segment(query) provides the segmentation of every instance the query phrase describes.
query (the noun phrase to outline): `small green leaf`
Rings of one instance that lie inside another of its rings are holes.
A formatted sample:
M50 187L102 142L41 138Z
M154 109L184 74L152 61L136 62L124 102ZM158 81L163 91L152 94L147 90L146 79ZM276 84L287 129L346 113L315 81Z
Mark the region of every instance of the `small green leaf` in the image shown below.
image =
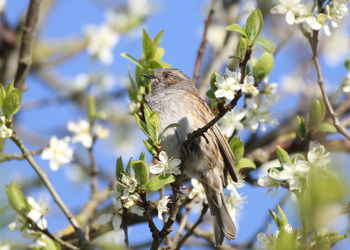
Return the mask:
M122 52L124 53L122 53L119 55L127 59L128 59L132 62L138 66L142 69L143 69L142 63L141 65L139 62L139 61L130 55L126 53Z
M0 107L4 106L3 105L4 100L6 96L6 92L3 86L3 85L0 84Z
M242 60L244 59L248 48L248 40L246 38L242 37L240 40L238 47L238 51L237 54L239 59Z
M157 48L159 47L164 31L165 30L161 30L156 36L153 41L154 46Z
M176 178L172 175L170 174L166 174L168 175L161 175L155 176L149 180L149 181L146 187L148 191L156 191L160 189L166 185L171 183L174 182L175 182Z
M148 132L147 126L145 122L143 122L137 114L134 114L134 116L138 125L145 134L149 137L150 137L149 133Z
M96 112L95 101L94 96L90 95L89 94L88 101L88 112L89 120L92 121L95 119Z
M165 128L164 129L160 134L159 137L159 140L168 129L180 127L180 124L176 123L173 123L169 125Z
M281 164L282 165L286 163L292 163L289 155L287 151L286 151L282 148L279 146L277 146L276 149L277 157Z
M332 133L336 133L337 131L336 127L333 124L325 122L322 122L317 125L316 124L315 131L315 132Z
M15 88L14 85L14 81L12 81L5 87L5 91L7 95L8 94Z
M236 166L237 169L247 168L256 169L256 165L255 164L251 159L247 158L240 158L237 163Z
M156 152L155 146L151 145L153 144L151 143L147 140L144 139L143 142L145 146L147 151L153 155L156 155L157 151Z
M47 237L41 237L40 239L40 243L41 241L43 246L37 249L44 250L61 250L61 248L58 242L56 242L51 239Z
M269 75L273 68L274 63L274 59L273 55L267 52L265 52L254 65L253 68L253 75L256 80L256 82L259 82Z
M150 66L152 69L156 69L163 68L163 66L161 62L161 61L154 59L150 59L149 62Z
M275 46L273 42L269 40L260 38L259 37L256 41L256 43L258 43L265 51L271 53L272 55L275 49Z
M234 155L236 162L237 162L243 157L244 153L244 143L241 141L239 137L234 137L230 140L229 144L232 151Z
M305 121L303 117L298 116L296 117L298 125L297 128L297 133L301 140L303 140L307 137L308 131L308 129L305 123Z
M149 173L148 168L145 162L141 160L137 160L139 161L133 161L131 164L135 174L135 177L138 182L141 186L143 189L148 182L149 177Z
M280 226L284 226L288 224L288 222L287 218L285 214L280 206L278 206L278 211L280 215L281 219L281 220L282 225Z
M139 159L142 161L146 163L146 156L145 152L141 152Z
M310 121L309 121L311 126L316 126L324 120L326 113L324 102L320 99L316 99L315 102L313 102L310 108L309 114L310 118L309 117Z
M344 63L344 65L349 72L350 70L350 59L347 59Z
M171 65L163 61L159 61L159 62L162 66L162 68L170 68L171 66Z
M276 224L278 227L280 224L280 220L277 215L274 211L269 209L269 212Z
M122 176L123 172L124 174L124 170L122 158L121 156L117 158L116 165L116 170L115 175L116 173L116 179L119 180Z
M263 19L262 14L260 9L257 9L253 11L248 18L245 25L245 31L249 40L249 45L255 44L254 43L257 38L258 38L262 31L263 25Z
M155 50L153 42L151 38L148 33L147 33L145 29L143 29L142 34L143 53L145 59L148 60L153 58L155 54Z
M30 210L30 206L22 191L20 187L13 183L12 183L6 186L6 192L8 201L13 210L15 210L18 214L23 215L24 215Z
M239 32L241 34L245 37L247 38L248 36L245 30L238 24L233 24L228 26L227 25L226 30L231 31Z
M156 60L161 60L163 58L165 51L163 48L157 48L156 51L154 58Z
M132 157L131 157L128 162L126 166L125 171L126 173L130 174L131 170L130 172L131 168Z
M13 88L8 94L7 93L3 103L3 111L6 117L6 118L10 118L11 115L13 115L18 112L19 108L20 110L22 96L21 92L17 89Z

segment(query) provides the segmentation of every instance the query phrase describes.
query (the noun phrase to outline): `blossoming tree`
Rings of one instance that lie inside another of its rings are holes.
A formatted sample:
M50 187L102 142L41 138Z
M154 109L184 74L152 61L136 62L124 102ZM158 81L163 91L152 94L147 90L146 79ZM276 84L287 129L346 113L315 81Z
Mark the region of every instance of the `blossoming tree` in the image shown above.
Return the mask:
M219 125L233 152L238 178L235 182L229 176L225 190L225 198L229 213L238 228L237 239L216 246L205 190L198 180L189 178L182 173L183 162L161 148L163 136L167 130L175 130L181 125L173 123L160 132L160 117L146 105L151 92L150 80L142 76L172 66L163 60L165 49L161 47L161 40L167 34L161 30L153 37L143 28L156 12L155 2L144 0L129 0L121 2L98 1L106 12L103 24L85 24L78 38L66 38L59 42L46 41L39 36L49 15L59 1L30 0L27 7L13 26L9 20L9 3L0 0L0 162L5 166L16 160L16 165L25 165L36 178L16 178L7 173L3 187L8 205L0 209L1 221L11 220L1 224L5 235L18 230L17 238L0 237L0 249L27 249L29 241L32 249L189 249L195 248L246 249L330 249L334 246L349 247L344 228L350 227L348 221L340 219L349 214L349 188L346 183L348 154L350 150L350 73L349 4L349 0L310 0L242 1L211 0L203 3L207 8L198 48L194 51L193 80L215 117L206 125L191 132L183 146L185 148L195 139L202 136L215 124ZM51 69L66 72L61 67L83 54L93 63L93 69L66 79ZM69 119L56 115L57 110L42 114L33 127L41 132L34 135L22 120L31 110L43 110L53 105L63 106L66 113L72 112ZM134 56L128 51L116 55L115 48L132 40L128 34L141 34L137 47L143 50ZM48 98L32 91L36 81L54 90L55 95ZM117 68L121 75L116 75L108 67L118 58L132 64ZM41 126L51 119L59 124L46 136ZM246 209L251 203L255 214L244 216ZM70 182L79 185L79 192L73 192ZM47 198L36 198L39 193L45 193ZM185 54L181 54L181 60L189 61ZM75 108L65 108L67 101ZM182 48L166 48L180 52ZM103 70L96 70L96 65L103 66ZM67 175L55 175L65 170ZM259 193L259 198L252 198L254 193ZM178 39L184 39L185 35L178 34ZM175 3L182 8L185 3ZM292 72L280 73L292 68Z

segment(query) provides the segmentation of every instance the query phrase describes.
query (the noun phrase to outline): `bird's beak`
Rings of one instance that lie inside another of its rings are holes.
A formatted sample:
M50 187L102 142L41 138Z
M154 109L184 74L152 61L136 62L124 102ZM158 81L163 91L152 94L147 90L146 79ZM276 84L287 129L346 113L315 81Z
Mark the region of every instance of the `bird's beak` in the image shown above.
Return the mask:
M153 79L157 77L156 76L152 74L140 74L143 76L149 79Z

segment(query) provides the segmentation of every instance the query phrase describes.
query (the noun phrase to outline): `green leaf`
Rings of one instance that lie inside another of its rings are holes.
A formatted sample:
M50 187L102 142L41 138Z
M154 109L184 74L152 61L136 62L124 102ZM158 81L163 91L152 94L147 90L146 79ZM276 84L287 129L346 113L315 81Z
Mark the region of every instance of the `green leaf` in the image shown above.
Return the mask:
M156 60L161 60L164 55L165 51L163 48L157 48L156 51L154 58Z
M152 112L148 106L146 105L145 104L144 112L146 123L147 130L149 137L152 141L157 142L160 131L160 118L158 113L156 112Z
M122 53L119 55L127 59L128 59L132 62L138 66L142 69L145 67L141 66L143 65L139 63L139 61L130 55L126 53L122 52L124 53Z
M296 117L298 125L297 126L297 133L301 140L304 140L306 138L308 133L308 129L305 123L305 121L303 117L298 116Z
M232 24L228 26L227 25L226 30L231 31L239 32L241 34L245 37L247 38L248 36L245 30L238 24Z
M280 226L284 226L288 224L288 222L287 218L285 214L280 206L278 206L278 211L280 215L281 219L281 220L282 225Z
M171 66L171 65L163 61L159 61L159 62L162 66L162 68L170 68Z
M257 9L253 11L248 18L245 25L245 31L249 40L249 45L255 44L254 43L257 38L258 38L262 31L263 25L263 19L262 14L260 9Z
M7 93L3 103L3 111L6 117L6 118L10 118L11 115L13 115L18 112L19 108L20 110L22 96L21 92L17 89L13 88L8 94Z
M14 85L14 81L12 81L5 87L5 91L7 95L8 94L14 89L15 89Z
M259 37L256 41L256 43L258 43L265 51L271 53L272 55L275 49L275 46L273 42L269 40L260 38Z
M156 155L157 152L154 145L150 142L149 141L144 139L143 142L145 146L147 151L153 155Z
M315 132L332 133L336 133L337 131L336 127L332 124L327 122L322 122L315 126Z
M40 242L44 243L42 247L38 248L41 250L61 250L61 248L58 242L56 242L51 239L47 237L41 238L40 237Z
M165 30L161 30L156 36L153 41L154 46L157 48L159 47L164 31Z
M2 87L4 86L0 84L0 107L4 106L3 105L4 100L6 96L6 92L4 87Z
M290 163L292 163L289 155L287 151L286 151L282 148L279 146L277 146L276 149L277 157L281 164L282 165L286 163L292 164Z
M344 63L344 65L349 72L350 70L350 59L347 59Z
M247 158L240 158L237 163L236 166L237 169L248 168L256 169L256 165L255 164L251 159Z
M168 129L180 127L180 124L176 123L173 123L169 125L165 128L164 129L160 134L159 137L159 140Z
M131 170L130 172L131 168L132 157L131 157L128 162L126 166L125 171L126 173L130 174Z
M92 121L95 119L96 112L95 101L94 96L90 95L89 94L88 101L88 112L89 120Z
M145 152L141 152L139 159L142 161L146 163L146 156Z
M133 161L132 164L131 164L135 174L135 177L138 182L141 186L143 189L148 182L149 177L149 173L148 168L145 162L141 160L137 160L139 161Z
M154 177L150 179L146 187L148 191L156 191L160 189L166 185L172 183L173 181L174 183L176 179L173 175L169 174L166 174L168 175L159 175Z
M244 59L248 48L248 40L246 38L242 37L240 40L238 47L238 51L237 54L239 59L242 60Z
M14 210L19 214L24 216L25 214L29 212L30 208L30 206L22 191L20 187L13 183L12 183L6 186L6 192L8 201L13 210Z
M161 61L154 59L150 59L149 62L150 66L152 69L156 69L163 68L163 66L161 62Z
M237 162L243 157L244 153L244 143L241 141L239 137L234 137L230 140L229 144L232 151L234 155L236 162Z
M134 116L138 125L145 134L149 137L150 137L149 133L148 132L147 126L145 122L143 122L137 114L134 114Z
M115 175L116 173L116 178L117 180L121 179L123 172L124 174L124 169L121 155L120 157L117 158L116 165L116 170Z
M143 53L145 59L148 60L153 58L155 54L155 50L153 42L151 38L148 33L147 33L145 29L143 29L142 34Z
M309 114L310 124L312 126L316 126L324 120L326 113L324 102L320 99L316 99L315 102L313 102L310 108Z
M274 63L274 59L273 55L267 52L265 52L254 65L253 68L253 75L256 80L256 82L259 82L269 75L273 68Z

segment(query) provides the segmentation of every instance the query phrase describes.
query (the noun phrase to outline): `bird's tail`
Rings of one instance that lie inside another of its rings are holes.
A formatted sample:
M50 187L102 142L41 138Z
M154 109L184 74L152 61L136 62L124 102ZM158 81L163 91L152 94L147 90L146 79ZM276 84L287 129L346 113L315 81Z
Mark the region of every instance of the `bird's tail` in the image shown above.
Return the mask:
M214 223L214 233L216 242L216 246L222 245L225 236L229 240L235 239L236 235L236 228L231 217L229 213L225 202L223 193L221 191L220 193L213 191L213 188L205 187L208 203L210 210Z

